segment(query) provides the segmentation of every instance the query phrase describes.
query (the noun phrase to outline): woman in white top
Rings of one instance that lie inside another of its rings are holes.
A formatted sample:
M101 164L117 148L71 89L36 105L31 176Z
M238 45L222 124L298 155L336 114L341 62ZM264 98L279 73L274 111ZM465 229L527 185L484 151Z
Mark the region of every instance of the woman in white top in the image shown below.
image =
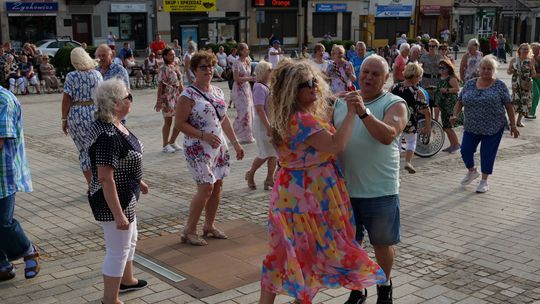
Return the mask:
M479 72L480 62L483 56L482 52L478 51L479 45L479 41L475 38L469 40L468 45L468 51L463 57L461 61L460 68L460 76L465 84L470 79L479 77Z
M234 63L239 57L237 54L237 48L233 48L232 47L231 52L227 57L227 64L228 68L232 68L232 67Z
M257 170L266 162L268 167L267 174L264 184L264 189L267 190L274 185L273 178L277 163L277 153L274 147L270 141L270 136L272 132L268 117L269 97L269 88L270 76L272 69L272 65L266 61L262 61L257 64L255 71L256 75L256 82L253 87L253 101L255 108L255 113L253 121L253 132L257 145L259 153L257 157L253 160L250 170L245 173L245 178L250 189L256 189L256 184L254 180L254 176Z
M188 44L188 48L186 53L183 58L184 62L184 68L186 77L185 78L188 85L193 83L194 79L195 81L195 76L193 72L191 71L190 66L191 57L194 55L197 50L196 45L192 40Z
M220 46L218 51L216 54L216 55L218 62L217 64L224 69L227 67L227 55L224 51L224 47L222 46Z
M157 73L157 62L155 56L156 55L152 52L149 57L146 58L144 62L144 68L146 77L145 81L150 84L150 77L154 78Z
M329 64L328 61L323 58L324 57L325 49L324 45L317 43L314 48L313 61L318 68L319 68L325 75Z

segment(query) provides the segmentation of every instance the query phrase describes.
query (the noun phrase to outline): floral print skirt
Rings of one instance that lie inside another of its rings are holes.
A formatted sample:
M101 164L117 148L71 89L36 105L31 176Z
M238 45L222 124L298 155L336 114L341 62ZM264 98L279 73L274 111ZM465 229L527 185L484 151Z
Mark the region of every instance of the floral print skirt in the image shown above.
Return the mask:
M341 174L331 161L314 168L295 170L281 169L271 195L268 229L269 237L269 253L263 262L261 285L264 290L277 294L287 294L306 304L311 303L319 289L344 287L358 290L385 280L384 272L375 262L371 260L355 239L355 224L348 194Z

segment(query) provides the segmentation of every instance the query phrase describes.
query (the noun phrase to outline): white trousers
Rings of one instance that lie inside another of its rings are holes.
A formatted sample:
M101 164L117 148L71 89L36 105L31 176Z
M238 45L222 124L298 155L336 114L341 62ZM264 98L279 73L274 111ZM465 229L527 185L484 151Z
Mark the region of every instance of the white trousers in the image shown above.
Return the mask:
M417 133L407 133L403 132L402 135L402 139L405 139L406 143L406 150L409 151L415 151L417 142Z
M122 277L127 261L132 261L134 258L137 240L137 219L135 218L133 222L129 226L128 230L120 230L116 228L116 224L114 221L110 222L102 222L104 233L106 252L102 273L107 276L112 277Z

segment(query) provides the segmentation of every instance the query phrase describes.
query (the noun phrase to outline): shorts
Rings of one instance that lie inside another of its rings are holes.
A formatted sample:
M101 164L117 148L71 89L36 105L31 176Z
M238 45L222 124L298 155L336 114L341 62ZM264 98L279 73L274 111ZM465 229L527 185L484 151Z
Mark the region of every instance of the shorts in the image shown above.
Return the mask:
M380 246L390 246L400 243L400 203L399 194L372 198L350 198L354 214L356 225L356 240L361 243L364 237L366 229L371 245Z

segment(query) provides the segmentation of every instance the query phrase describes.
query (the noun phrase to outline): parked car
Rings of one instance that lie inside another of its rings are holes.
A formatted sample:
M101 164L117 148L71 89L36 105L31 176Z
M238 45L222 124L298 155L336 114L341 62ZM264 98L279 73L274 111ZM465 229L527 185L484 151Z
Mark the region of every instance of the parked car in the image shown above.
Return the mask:
M82 44L69 38L70 37L66 38L61 37L61 38L52 39L48 39L42 40L36 43L36 45L43 55L47 55L50 57L54 57L57 52L60 48L62 48L67 45L68 46L78 47Z

